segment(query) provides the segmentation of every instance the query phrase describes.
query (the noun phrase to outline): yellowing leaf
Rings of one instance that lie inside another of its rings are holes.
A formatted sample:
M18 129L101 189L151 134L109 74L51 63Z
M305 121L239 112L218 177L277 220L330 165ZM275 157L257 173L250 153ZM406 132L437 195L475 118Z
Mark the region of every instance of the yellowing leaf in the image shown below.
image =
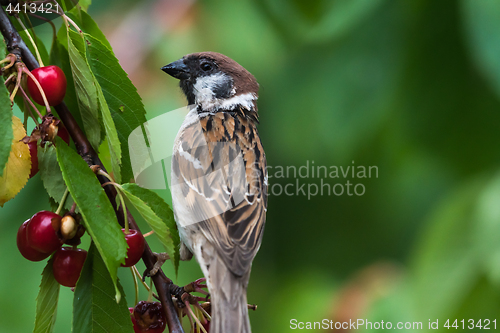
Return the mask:
M14 116L12 117L13 123L13 127L14 137L9 158L4 170L3 171L3 175L0 179L0 207L2 207L6 202L15 197L28 181L31 167L31 160L28 145L19 141L26 136L26 132L20 119Z

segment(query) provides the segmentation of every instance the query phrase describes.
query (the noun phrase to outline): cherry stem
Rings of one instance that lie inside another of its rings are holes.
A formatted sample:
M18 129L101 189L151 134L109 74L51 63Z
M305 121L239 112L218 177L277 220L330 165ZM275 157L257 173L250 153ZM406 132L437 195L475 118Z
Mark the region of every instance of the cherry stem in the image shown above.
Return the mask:
M27 103L25 99L23 99L23 104L25 108L26 109L27 109L30 115L24 114L24 120L23 124L24 128L27 128L28 124L28 118L30 118L30 116L34 116L33 115L30 108L29 110L29 105ZM38 127L38 124L37 125Z
M190 307L189 302L185 302L186 304L187 310L189 313L193 318L196 322L197 326L202 329L204 333L208 333L207 332L202 325L197 316Z
M68 196L69 192L68 188L66 188L66 189L63 196L55 213L59 216L64 206L66 200Z
M184 311L189 320L190 324L191 331L194 332L194 324L192 318L192 316L190 314L190 307L188 302L184 302L186 303L184 309Z
M119 197L120 203L124 212L126 212L126 207L125 202L122 191L123 191L120 185L113 181L109 181L109 182L104 183L100 186L103 187L108 185L112 185L116 188L117 196ZM129 234L129 225L128 218L127 214L124 214L124 230L125 234ZM107 177L109 180L110 176L108 174L101 170L100 170L96 173ZM119 209L119 207L116 208Z
M117 194L119 197L119 198L122 208L123 211L126 212L126 208L125 203L122 192L121 191L121 187L118 186L117 189ZM125 212L124 217L124 224L125 234L129 234L129 224L127 215Z
M37 46L34 40L26 27L18 15L15 15L16 18L19 23L24 30L25 30L28 37L34 48L36 55L38 61L41 67L44 67L39 51Z
M196 303L195 306L196 307L202 312L207 319L211 320L211 315L198 303Z
M27 101L31 107L35 110L38 116L42 119L42 116L37 108L33 103L26 93L20 84L19 89L23 95L25 101ZM32 112L30 108L27 108L31 116L37 125L38 125L38 122L36 118Z
M119 198L121 206L122 206L123 212L126 212L126 208L125 201L123 195L123 190L120 185L115 182L114 181L110 175L101 169L100 168L97 172L98 175L101 175L107 178L111 182L107 182L101 185L103 187L107 185L113 185L116 189L117 194ZM128 217L126 213L124 213L124 224L125 234L129 234L129 226Z
M69 213L72 215L75 213L76 207L76 202L73 202L73 203L70 209Z
M111 183L118 185L119 184L114 183L114 179L107 173L104 170L100 169L97 172L97 174L101 175L105 177L109 180L110 180Z
M10 74L9 76L4 83L6 87L8 85L10 81L15 75L15 73Z
M27 14L33 17L44 21L50 24L52 28L53 32L53 44L56 40L57 38L57 30L54 23L52 21L45 18L41 16L34 14L30 12Z
M139 289L136 276L134 270L135 266L131 266L133 267L130 267L131 272L134 283L135 291L135 303L133 304L137 304L139 300Z
M150 279L149 292L147 301L150 302L152 302L152 297L153 299L152 293L153 295L152 287L153 283L152 279Z
M135 265L133 266L134 272L136 276L141 282L142 284L146 289L149 293L150 289L149 287L142 279L142 277L140 273L136 267ZM153 293L153 297L157 299L159 299L158 295L157 295Z
M78 32L82 37L83 39L83 32L79 27L74 21L64 14L62 15L61 15L64 20L65 18L66 23L68 23L69 22ZM69 24L67 24L67 26L69 29Z
M37 38L35 30L33 25L29 17L26 12L21 12L25 20L29 25L30 29L32 32L35 40L37 40ZM23 1L24 3L24 0Z
M21 83L22 73L22 63L18 63L17 65L16 63L17 69L17 74L16 83L14 88L10 96L10 100L12 104L16 95Z
M47 110L47 114L51 114L51 110L45 94L44 91L39 82L33 74L23 65L22 68L23 72L27 74L34 82L37 86L40 92Z
M15 64L16 60L16 56L14 54L10 53L9 53L6 58L0 61L0 65L1 64L8 62L11 62L2 69L5 70L11 67Z
M71 19L63 12L61 8L62 8L56 0L53 0L54 3L57 4L58 8L61 9L61 12L51 9L46 9L47 12L51 12L60 15L65 22L66 27L68 27L69 29L70 24L77 30L79 34L83 37L83 32L75 22Z
M148 232L144 234L143 233L143 237L147 237L153 234L154 234L154 230L152 230Z

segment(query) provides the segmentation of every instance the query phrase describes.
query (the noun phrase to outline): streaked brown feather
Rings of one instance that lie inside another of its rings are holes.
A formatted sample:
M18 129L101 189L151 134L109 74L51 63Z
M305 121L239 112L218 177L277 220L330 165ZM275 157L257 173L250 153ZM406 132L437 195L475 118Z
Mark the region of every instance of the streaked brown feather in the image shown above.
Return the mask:
M231 111L221 111L211 114L200 116L200 123L186 128L181 139L184 151L189 152L192 158L196 158L200 160L202 168L195 168L192 162L182 156L177 151L174 157L180 168L173 170L179 178L183 178L200 193L209 198L213 199L208 210L215 210L228 206L235 195L235 189L230 189L230 198L229 202L217 194L217 190L222 191L225 184L216 183L210 183L210 177L202 177L211 172L228 164L240 151L243 158L245 175L248 185L246 189L245 199L223 213L200 222L198 226L205 236L214 247L231 272L237 276L241 276L249 271L253 259L260 246L265 222L265 215L267 208L266 159L256 126L257 115L254 111L240 108ZM197 200L189 200L189 197L194 195L194 190L190 188L184 193L193 210ZM215 145L223 142L230 143L223 145ZM205 212L207 216L211 216L210 212Z

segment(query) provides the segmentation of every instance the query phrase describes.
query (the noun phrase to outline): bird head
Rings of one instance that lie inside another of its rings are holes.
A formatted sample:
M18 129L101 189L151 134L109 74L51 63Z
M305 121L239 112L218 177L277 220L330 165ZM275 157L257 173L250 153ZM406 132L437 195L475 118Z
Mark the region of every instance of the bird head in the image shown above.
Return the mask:
M239 105L248 109L257 111L255 101L258 97L258 92L259 86L254 76L235 61L228 57L219 53L211 52L196 53L190 54L161 68L163 71L180 80L180 86L187 98L189 104L196 104L201 106L202 110L207 111L213 111L216 109L224 109L229 110Z

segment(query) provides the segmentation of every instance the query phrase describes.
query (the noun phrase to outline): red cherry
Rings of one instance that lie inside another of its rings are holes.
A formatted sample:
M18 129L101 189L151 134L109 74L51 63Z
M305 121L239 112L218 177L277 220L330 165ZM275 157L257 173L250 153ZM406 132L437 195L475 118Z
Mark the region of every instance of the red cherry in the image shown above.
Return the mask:
M37 147L37 142L35 141L33 141L28 143L28 146L31 158L31 169L29 178L30 177L31 178L38 173L39 169L38 166Z
M48 257L51 253L43 253L36 250L32 248L29 244L27 240L26 233L27 227L29 220L26 220L20 227L17 234L17 245L19 250L23 257L31 261L40 261Z
M138 327L137 322L134 316L133 311L134 313L134 308L130 307L129 306L129 310L131 318L132 324L133 322L134 333L142 333L143 331Z
M59 227L61 216L58 215L49 211L41 211L32 216L27 226L27 240L29 245L34 249L43 253L47 253L49 254L55 251L62 246L63 242L58 236L56 231Z
M130 229L128 234L125 233L125 229L122 229L122 231L125 235L125 239L129 248L128 248L127 252L127 256L125 260L125 264L120 265L123 267L130 267L136 264L141 258L144 251L145 243L144 237L141 233L134 229Z
M153 333L160 333L164 331L166 326L166 321L163 309L160 302L154 302L140 301L135 307L132 314L133 316L132 322L134 323L134 329L135 333L140 333L144 332Z
M80 276L84 263L87 256L87 251L81 249L77 249L70 247L62 247L54 254L53 259L53 272L55 280L60 284L67 287L75 287L78 280Z
M52 65L51 66L41 67L30 71L40 84L46 96L48 102L51 107L59 104L62 102L66 92L67 81L64 72L59 67ZM41 94L38 87L31 77L28 77L27 84L29 93L35 102L41 105L45 105Z
M58 129L57 136L58 136L62 139L69 145L70 140L70 136L69 133L65 127L60 124L58 127Z

